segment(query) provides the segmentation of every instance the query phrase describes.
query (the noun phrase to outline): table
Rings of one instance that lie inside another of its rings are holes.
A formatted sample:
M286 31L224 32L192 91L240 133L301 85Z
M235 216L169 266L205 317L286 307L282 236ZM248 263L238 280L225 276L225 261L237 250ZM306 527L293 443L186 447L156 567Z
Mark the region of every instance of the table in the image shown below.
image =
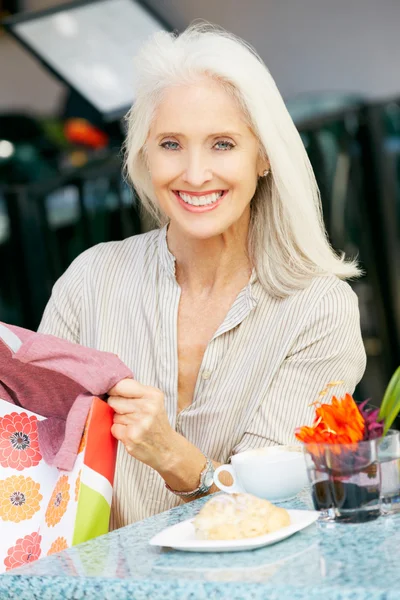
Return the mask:
M358 525L336 524L327 526L313 525L278 544L252 551L219 554L189 553L151 547L148 542L151 537L163 529L195 514L206 500L201 499L155 516L0 576L0 599L39 600L72 599L101 600L294 600L400 600L400 515L393 517L381 517L375 521ZM284 505L289 508L310 508L308 496L303 492L295 500Z

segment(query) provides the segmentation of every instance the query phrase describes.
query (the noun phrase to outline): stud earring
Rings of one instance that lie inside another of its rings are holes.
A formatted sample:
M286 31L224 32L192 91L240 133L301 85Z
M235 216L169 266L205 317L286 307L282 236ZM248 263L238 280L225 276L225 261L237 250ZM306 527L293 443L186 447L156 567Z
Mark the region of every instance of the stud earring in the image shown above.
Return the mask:
M270 170L264 170L263 175L265 177L268 175L269 171Z

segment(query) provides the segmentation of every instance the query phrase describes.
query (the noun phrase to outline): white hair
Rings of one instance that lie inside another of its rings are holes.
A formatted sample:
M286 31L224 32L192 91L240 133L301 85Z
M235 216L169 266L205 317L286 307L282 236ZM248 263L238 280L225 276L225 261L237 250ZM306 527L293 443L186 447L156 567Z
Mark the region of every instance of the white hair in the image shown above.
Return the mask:
M355 261L345 261L344 255L338 256L329 244L323 221L320 197L314 174L303 143L272 77L259 55L248 43L217 26L202 21L193 23L180 35L163 31L157 32L145 43L136 59L137 78L136 83L136 99L126 118L128 129L125 147L126 171L142 203L159 225L165 224L167 219L160 209L152 187L145 151L145 146L152 120L163 93L168 87L196 83L201 76L208 76L219 82L238 102L250 127L259 140L261 156L267 157L272 171L268 176L260 178L252 201L248 242L249 254L261 283L272 296L284 297L308 285L313 277L333 274L343 279L360 276L361 272Z

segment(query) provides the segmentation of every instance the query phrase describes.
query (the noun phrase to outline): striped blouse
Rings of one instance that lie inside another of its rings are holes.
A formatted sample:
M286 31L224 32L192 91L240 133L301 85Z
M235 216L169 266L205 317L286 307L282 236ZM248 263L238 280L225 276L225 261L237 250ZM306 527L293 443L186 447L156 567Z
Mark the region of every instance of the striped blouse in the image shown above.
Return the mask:
M209 457L219 462L227 462L231 455L251 448L295 442L294 427L312 423L314 408L310 406L327 383L333 380L343 380L343 385L333 389L333 393L353 392L365 369L365 353L361 337L357 297L348 284L333 276L315 277L308 287L284 299L273 298L263 288L254 274L239 294L206 348L196 383L192 404L177 414L178 367L177 338L177 322L180 288L175 277L175 259L168 249L165 227L126 240L101 244L87 250L76 259L55 285L40 326L40 331L62 337L89 347L116 353L131 369L139 382L163 390L170 425ZM129 455L119 443L112 509L111 529L117 528L178 505L181 500L166 489L158 473Z

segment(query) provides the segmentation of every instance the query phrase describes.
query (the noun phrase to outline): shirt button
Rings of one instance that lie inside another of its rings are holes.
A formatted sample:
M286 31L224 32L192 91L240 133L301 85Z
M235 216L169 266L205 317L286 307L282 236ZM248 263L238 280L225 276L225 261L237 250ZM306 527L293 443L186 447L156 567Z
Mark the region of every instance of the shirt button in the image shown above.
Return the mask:
M202 375L202 379L206 380L210 379L211 375L211 372L206 370L204 371L203 371Z

